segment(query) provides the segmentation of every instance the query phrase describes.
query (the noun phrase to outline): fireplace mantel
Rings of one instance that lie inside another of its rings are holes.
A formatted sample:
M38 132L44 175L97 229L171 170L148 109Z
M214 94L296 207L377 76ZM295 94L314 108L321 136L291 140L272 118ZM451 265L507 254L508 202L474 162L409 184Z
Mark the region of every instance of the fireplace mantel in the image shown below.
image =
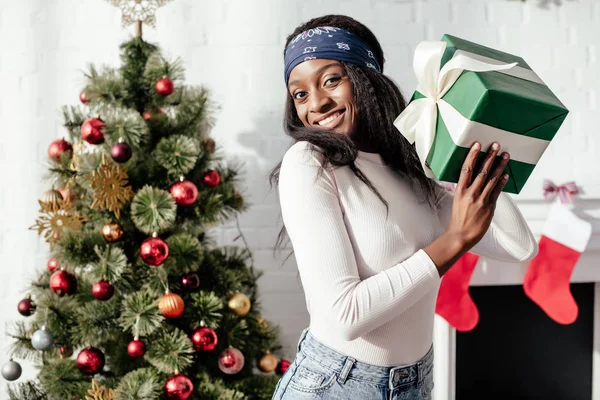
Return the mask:
M575 283L586 282L600 282L600 266L598 261L600 257L600 199L591 198L577 200L571 207L573 212L581 218L590 221L592 225L592 236L586 250L582 255L574 270L571 281ZM512 263L507 263L481 258L473 274L471 281L471 286L514 285L522 284L528 267L527 263L518 264ZM543 200L516 200L518 205L534 234L538 240L541 235L545 221L551 205Z

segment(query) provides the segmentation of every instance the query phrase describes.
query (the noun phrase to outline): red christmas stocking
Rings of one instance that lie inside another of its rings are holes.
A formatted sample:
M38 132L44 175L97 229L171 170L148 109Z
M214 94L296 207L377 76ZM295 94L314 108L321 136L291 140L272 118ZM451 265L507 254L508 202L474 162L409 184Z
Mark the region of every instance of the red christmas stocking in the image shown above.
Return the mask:
M478 262L479 256L471 253L466 253L457 261L443 277L441 283L437 299L436 308L436 313L442 317L451 325L459 331L464 332L474 329L479 320L479 313L469 293L469 286L472 274Z
M523 284L526 295L540 307L551 318L561 324L571 324L577 319L578 307L570 291L570 281L573 270L581 254L587 246L591 233L591 224L578 218L565 206L557 202L553 205L544 227L543 234L539 243L539 251L536 257L530 262Z

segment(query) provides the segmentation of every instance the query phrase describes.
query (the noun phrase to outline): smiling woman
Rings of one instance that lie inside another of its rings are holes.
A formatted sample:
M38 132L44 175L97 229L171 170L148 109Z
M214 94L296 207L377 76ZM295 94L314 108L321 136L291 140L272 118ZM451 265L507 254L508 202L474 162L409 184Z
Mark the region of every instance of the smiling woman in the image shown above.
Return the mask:
M393 122L406 106L400 90L383 72L384 58L380 44L370 30L352 18L329 14L300 25L288 38L284 55L286 91L285 131L295 142L272 173L270 181L278 184L284 226L277 244L288 234L293 246L310 316L310 326L301 334L296 357L279 382L273 399L402 399L429 400L433 386L433 363L432 340L435 302L441 276L467 251L516 263L533 258L538 246L522 216L510 198L500 192L506 183L504 171L510 156L503 152L500 163L493 165L501 147L495 143L477 174L473 170L481 146L476 142L464 163L462 176L453 195L425 175L414 148L394 126Z
M289 92L294 100L297 115L305 126L312 126L321 127L340 134L350 136L354 130L357 113L351 81L342 64L338 61L333 62L322 59L315 59L301 64L294 68L290 75L290 81L288 85ZM309 93L314 94L309 97Z

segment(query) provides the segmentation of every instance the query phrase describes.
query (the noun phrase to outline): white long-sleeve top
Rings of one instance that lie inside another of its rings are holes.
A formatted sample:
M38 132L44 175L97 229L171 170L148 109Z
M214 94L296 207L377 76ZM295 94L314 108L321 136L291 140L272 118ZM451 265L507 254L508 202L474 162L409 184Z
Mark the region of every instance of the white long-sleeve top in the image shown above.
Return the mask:
M310 316L310 332L323 344L360 361L381 366L405 365L417 361L425 355L432 343L435 304L441 278L434 263L422 249L442 234L450 222L453 194L439 188L439 206L437 211L418 198L407 182L385 164L379 154L360 152L355 163L389 204L389 215L384 204L368 186L355 176L349 167L328 167L319 172L324 159L308 142L297 142L286 152L280 169L279 192L283 220L292 244ZM537 243L520 212L509 196L503 193L499 199L491 227L482 239L471 251L482 256L517 262L529 260L537 253Z

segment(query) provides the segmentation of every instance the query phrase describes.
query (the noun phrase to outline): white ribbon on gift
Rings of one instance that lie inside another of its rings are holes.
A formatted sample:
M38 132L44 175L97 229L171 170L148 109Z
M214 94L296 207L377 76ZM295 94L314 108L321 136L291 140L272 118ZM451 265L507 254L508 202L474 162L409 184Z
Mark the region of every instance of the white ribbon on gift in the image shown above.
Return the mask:
M532 70L516 66L517 62L509 64L483 56L463 51L456 51L452 59L440 69L441 60L447 45L445 41L425 41L418 44L413 61L413 66L418 82L417 90L426 97L412 101L396 119L394 124L410 143L415 143L417 153L427 175L433 178L434 174L426 165L426 159L435 139L437 116L439 112L454 143L462 147L470 147L473 142L478 141L484 150L495 141L501 144L502 150L510 153L511 159L535 165L550 142L544 140L525 136L489 126L466 118L442 98L454 84L464 70L476 72L495 71L530 81L544 84Z

